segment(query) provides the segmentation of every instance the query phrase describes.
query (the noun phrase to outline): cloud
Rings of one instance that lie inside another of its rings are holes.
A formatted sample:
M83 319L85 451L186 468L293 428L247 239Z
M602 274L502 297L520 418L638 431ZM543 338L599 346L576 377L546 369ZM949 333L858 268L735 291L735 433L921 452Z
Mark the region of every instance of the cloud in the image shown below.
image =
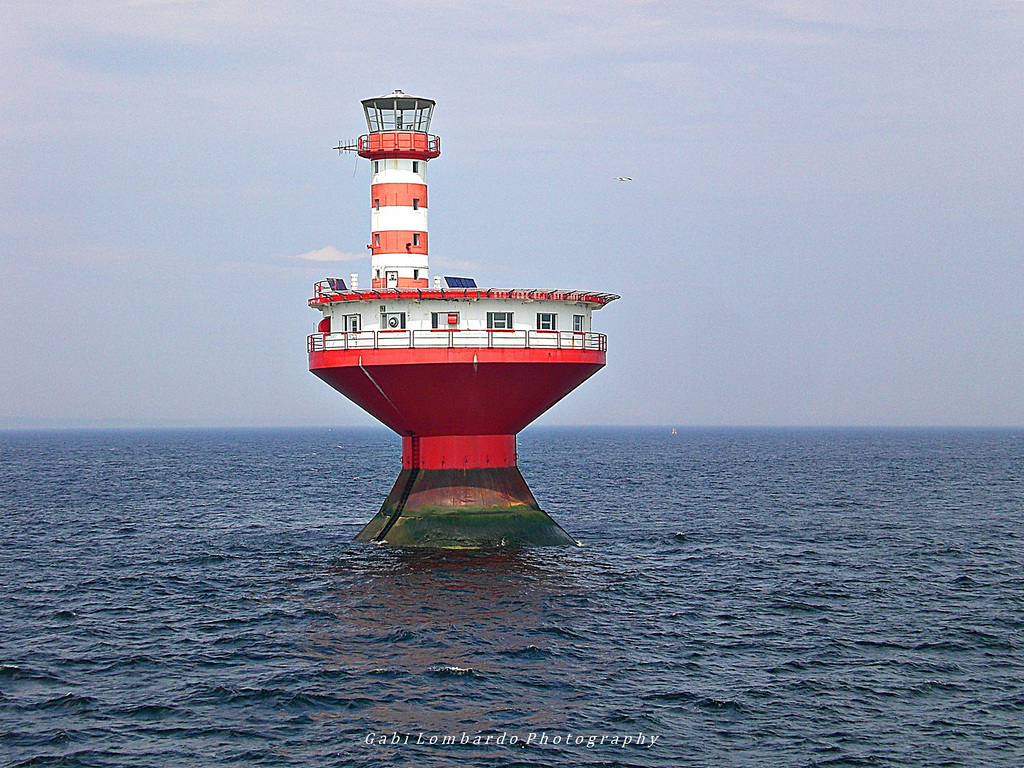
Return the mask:
M323 248L298 255L296 258L307 261L326 262L344 262L360 260L366 257L366 254L343 252L332 246L327 246Z
M444 257L431 257L430 262L433 267L448 270L458 269L469 270L475 270L481 267L477 262L466 260L455 259Z

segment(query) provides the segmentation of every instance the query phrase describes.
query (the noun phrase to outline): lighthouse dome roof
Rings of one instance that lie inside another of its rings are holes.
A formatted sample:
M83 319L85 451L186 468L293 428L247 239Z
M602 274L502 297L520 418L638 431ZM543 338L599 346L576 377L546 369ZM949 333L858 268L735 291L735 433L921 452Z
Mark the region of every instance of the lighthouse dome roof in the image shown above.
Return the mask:
M396 89L389 94L364 99L360 102L365 105L369 102L376 102L380 101L391 102L397 101L426 103L432 105L437 105L435 100L408 94L400 89ZM401 104L398 108L408 108L406 104Z

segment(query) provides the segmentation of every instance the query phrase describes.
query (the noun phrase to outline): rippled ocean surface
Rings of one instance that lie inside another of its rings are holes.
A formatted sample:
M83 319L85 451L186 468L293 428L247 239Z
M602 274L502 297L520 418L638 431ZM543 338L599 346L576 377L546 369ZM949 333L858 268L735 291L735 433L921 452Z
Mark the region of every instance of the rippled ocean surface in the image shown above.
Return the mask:
M0 764L89 766L276 765L675 766L1023 766L1024 758L1024 431L662 430L533 428L519 436L520 466L540 502L584 547L484 553L402 551L350 541L376 510L400 470L400 440L383 429L3 433L0 441Z

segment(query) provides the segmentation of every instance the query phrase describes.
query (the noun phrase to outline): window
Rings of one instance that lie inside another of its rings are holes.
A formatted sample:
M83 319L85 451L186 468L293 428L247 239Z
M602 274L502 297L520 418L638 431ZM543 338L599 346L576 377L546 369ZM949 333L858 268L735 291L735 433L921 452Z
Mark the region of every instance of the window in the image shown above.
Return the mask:
M374 161L373 164L373 171L374 173L378 173L380 169L379 170L380 162L378 161Z
M380 245L380 237L379 233L374 235L374 240L375 246L379 247Z
M585 328L584 327L585 315L573 315L573 332L584 332Z
M361 316L358 314L343 315L344 327L346 333L358 333L361 329Z
M414 269L413 272L413 279L418 281L419 277L419 269Z
M512 328L512 312L487 312L487 328L490 330L503 330Z
M380 200L378 199L374 199L374 208L379 211L380 209Z
M552 331L556 330L556 324L557 315L554 313L537 313L537 329Z
M421 199L415 198L412 201L412 206L413 210L419 210L420 200Z
M404 330L406 327L406 313L402 312L394 312L392 313L382 313L382 319L381 326L383 330Z
M413 246L419 246L420 244L420 234L418 233L414 233L413 236Z
M431 312L431 329L451 329L457 327L459 322L459 312Z
M415 173L419 173L419 161L413 161L412 164L412 171Z

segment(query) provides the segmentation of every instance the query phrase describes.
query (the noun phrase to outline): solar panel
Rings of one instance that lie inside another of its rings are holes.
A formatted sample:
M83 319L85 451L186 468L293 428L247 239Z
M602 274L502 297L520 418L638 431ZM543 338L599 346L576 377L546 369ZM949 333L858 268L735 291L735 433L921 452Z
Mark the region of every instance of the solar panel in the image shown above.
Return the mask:
M343 291L347 290L346 285L344 280L340 278L328 278L327 280L329 285L332 290L337 291Z
M449 288L477 288L477 284L474 278L462 277L445 276L444 279Z

